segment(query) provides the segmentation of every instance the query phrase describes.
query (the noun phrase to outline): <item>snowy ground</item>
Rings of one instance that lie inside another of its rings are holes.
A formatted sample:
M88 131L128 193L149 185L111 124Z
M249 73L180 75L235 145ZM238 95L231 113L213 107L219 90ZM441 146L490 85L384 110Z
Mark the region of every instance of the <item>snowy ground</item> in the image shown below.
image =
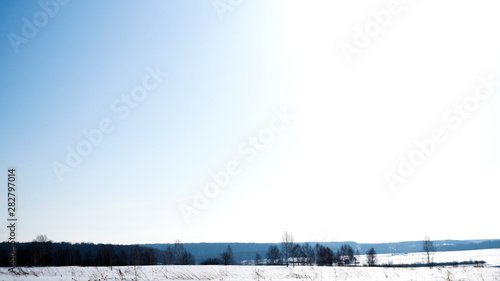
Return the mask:
M3 267L0 271L0 280L36 280L40 281L73 280L156 280L285 280L500 280L500 268L451 267L433 268L379 268L357 267L309 267L298 266L294 268L290 267L276 266L190 266L145 266L141 267L113 267L113 269L102 267L95 267L83 268L79 267L37 268L23 268L22 270L26 275L14 276Z
M431 269L424 267L412 268L324 267L299 266L287 268L283 266L141 266L137 267L129 266L108 268L110 267L60 267L38 268L16 268L20 275L14 275L5 268L0 268L0 280L52 281L63 280L79 281L96 280L146 280L150 281L161 280L272 280L276 281L287 280L468 280L500 280L500 268L495 266L500 264L500 249L495 250L487 250L435 253L435 262L482 260L487 261L487 267L479 268L471 266L447 267L436 267ZM401 263L421 262L423 257L422 253L401 255L378 255L380 263L387 263L390 259L394 264Z
M434 262L438 263L442 262L467 261L471 261L482 260L486 262L486 266L500 266L500 249L488 249L484 250L459 251L445 252L438 252L434 253L433 258ZM422 262L420 263L425 263L426 261L425 253L410 253L408 254L397 254L393 255L389 254L385 254L377 255L378 260L380 264L387 264L391 262L394 264L408 264ZM363 255L361 258L361 262L364 263L366 259Z

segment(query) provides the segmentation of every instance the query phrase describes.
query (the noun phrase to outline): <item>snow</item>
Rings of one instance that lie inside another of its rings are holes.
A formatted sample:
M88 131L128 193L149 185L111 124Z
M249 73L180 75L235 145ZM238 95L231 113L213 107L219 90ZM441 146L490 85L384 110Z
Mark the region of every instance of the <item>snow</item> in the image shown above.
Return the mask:
M433 261L437 263L444 262L454 262L482 260L486 262L486 266L500 266L500 249L487 249L483 250L458 251L440 252L435 252L433 255ZM411 253L407 254L383 254L377 255L378 264L387 264L391 262L395 264L426 263L426 257L425 253ZM361 259L362 264L367 260L363 255Z
M21 268L23 275L15 276L5 268L0 269L0 280L36 280L40 281L69 280L147 280L151 281L160 280L290 280L500 280L500 268L451 267L425 268L386 268L378 267L374 268L364 267L324 267L298 266L294 267L274 266L141 266L136 267L128 266L124 267L113 267L113 271L108 267L77 267Z

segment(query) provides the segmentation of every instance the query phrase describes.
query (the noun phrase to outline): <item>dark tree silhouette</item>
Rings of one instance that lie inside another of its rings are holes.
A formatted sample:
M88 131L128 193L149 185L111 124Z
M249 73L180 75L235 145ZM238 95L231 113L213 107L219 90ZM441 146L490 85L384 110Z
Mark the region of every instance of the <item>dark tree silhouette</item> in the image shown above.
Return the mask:
M132 264L135 265L140 265L142 264L143 254L142 250L137 244L133 249L131 258L132 260Z
M167 265L174 265L175 261L175 255L173 250L171 246L168 246L165 252L164 263Z
M334 253L329 247L321 246L323 245L316 244L315 248L316 252L316 264L319 266L332 266L333 263L335 258Z
M99 244L98 246L98 250L96 259L95 263L99 266L111 266L116 265L115 259L115 255L113 246L108 244L109 245Z
M284 232L283 237L282 235L282 240L281 244L282 248L282 252L285 264L288 268L289 262L288 258L292 256L292 250L294 246L294 239L292 234L290 233Z
M261 256L258 252L256 255L255 261L255 265L260 265L261 261Z
M314 265L315 259L315 252L312 246L311 246L307 243L303 245L302 249L305 257L304 261L305 265L310 265L310 266Z
M300 244L295 244L292 249L291 252L292 262L294 266L295 264L296 263L300 261L298 260L302 261L305 259L304 254L304 253Z
M182 243L178 240L174 244L173 248L172 246L168 246L165 252L164 257L164 263L167 265L191 265L195 263L194 256L190 253L186 251Z
M51 265L52 259L51 261L52 253L52 241L48 240L47 235L38 235L33 241L30 246L31 260L31 266L47 266Z
M429 236L426 236L423 242L423 250L426 254L427 260L427 265L428 263L429 267L432 267L433 259L432 261L432 256L435 251L435 248L432 241L431 241Z
M340 250L337 251L337 254L338 264L344 266L352 264L355 260L354 255L354 251L350 245L346 244L345 244L341 246Z
M367 262L368 266L375 266L376 264L376 260L377 260L376 256L376 252L374 248L372 248L366 252L367 258Z
M221 265L222 263L222 261L220 259L216 258L208 258L204 260L199 264L202 265Z
M267 262L270 265L275 265L279 264L279 262L281 255L279 248L276 246L270 246L267 253L266 252Z
M234 256L231 248L228 244L227 250L222 253L221 254L221 259L223 264L226 265L233 265L234 263Z
M145 264L148 265L156 265L156 257L152 248L148 248L144 253Z

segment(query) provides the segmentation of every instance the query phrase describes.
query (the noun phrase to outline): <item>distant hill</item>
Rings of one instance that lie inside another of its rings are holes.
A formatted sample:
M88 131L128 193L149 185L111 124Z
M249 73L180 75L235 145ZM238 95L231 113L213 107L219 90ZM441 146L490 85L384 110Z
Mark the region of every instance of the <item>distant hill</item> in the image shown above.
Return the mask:
M229 244L232 248L236 261L240 262L244 260L254 260L257 253L263 258L265 258L268 248L274 245L279 246L279 243L183 243L185 249L193 254L196 258L197 263L205 259L215 257L219 257L220 253L226 250ZM349 241L345 242L302 242L298 244L309 243L312 247L317 243L328 247L335 251L340 248L342 244L347 244L356 249L362 254L373 247L378 254L407 253L422 252L422 241L412 241L388 243L360 243ZM500 248L500 240L437 240L433 241L436 251L455 251ZM171 244L142 244L142 246L154 248L163 251Z
M183 243L185 249L189 252L195 256L197 263L208 258L219 257L221 253L227 249L228 245L230 245L232 249L234 255L237 262L241 262L243 260L251 260L255 259L256 254L259 253L264 259L269 247L273 245L278 245L275 243ZM173 244L141 244L141 246L149 247L158 249L164 251L169 245L173 247Z

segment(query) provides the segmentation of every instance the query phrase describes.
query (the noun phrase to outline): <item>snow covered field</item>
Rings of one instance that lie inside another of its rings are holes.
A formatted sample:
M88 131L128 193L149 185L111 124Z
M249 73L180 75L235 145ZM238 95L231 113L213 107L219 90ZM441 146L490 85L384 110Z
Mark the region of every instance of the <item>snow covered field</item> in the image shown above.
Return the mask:
M500 280L500 268L495 266L500 264L500 249L486 250L451 252L439 252L435 254L435 262L474 260L484 260L488 263L486 267L478 268L471 266L447 267L436 267L431 269L424 267L417 268L349 267L323 267L299 266L287 268L283 266L140 266L136 267L132 266L115 267L111 268L107 267L60 267L38 268L20 268L16 269L21 275L14 275L5 268L0 268L0 280L30 280L47 281L66 280L70 281L105 280L146 280L150 281L161 280L273 280L277 281L284 280L468 280ZM421 262L423 257L422 253L402 255L379 255L378 260L382 263L392 260L394 264L405 263Z
M500 268L451 267L437 268L378 268L356 267L320 267L300 266L287 268L282 266L184 266L148 266L136 267L131 266L127 267L113 267L113 271L106 267L91 267L85 268L79 267L21 268L26 275L15 276L8 272L6 268L1 268L0 280L36 280L41 281L72 280L147 280L151 281L158 280L280 280L500 280Z
M433 258L434 262L439 263L443 262L466 261L471 261L482 260L486 262L486 266L500 266L500 249L486 249L484 250L458 251L444 252L435 252ZM378 264L386 264L391 262L394 264L408 264L421 262L425 264L426 260L425 253L410 253L408 254L383 254L377 255L378 260ZM366 259L363 255L361 258L361 264L365 263Z

